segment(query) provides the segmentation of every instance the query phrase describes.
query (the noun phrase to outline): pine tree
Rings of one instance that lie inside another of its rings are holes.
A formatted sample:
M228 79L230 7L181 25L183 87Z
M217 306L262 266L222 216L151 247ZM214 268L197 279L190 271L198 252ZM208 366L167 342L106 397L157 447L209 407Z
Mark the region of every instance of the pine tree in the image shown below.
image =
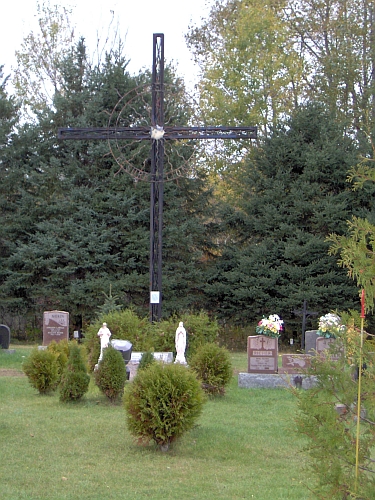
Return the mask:
M212 307L217 309L221 316L246 324L260 318L263 314L276 313L291 322L293 310L299 308L306 298L309 308L322 314L334 308L345 309L356 307L357 291L344 272L338 267L334 258L328 254L329 245L325 238L333 231L343 234L346 230L346 220L353 214L363 214L374 209L374 198L354 193L346 182L346 174L350 167L355 164L358 153L355 145L318 105L310 105L301 109L266 141L263 148L255 151L252 160L243 165L243 172L235 206L227 207L223 213L223 220L228 242L224 247L205 289L212 302Z
M95 317L98 306L102 301L102 292L112 284L121 306L135 305L143 314L148 310L149 292L150 186L146 182L135 182L126 172L119 172L119 166L109 153L107 141L57 141L57 127L104 127L108 125L108 118L121 96L150 78L148 72L132 77L126 69L127 63L121 53L108 53L103 64L93 68L87 63L85 44L82 39L65 60L61 72L60 87L54 98L54 109L46 109L38 115L38 121L22 128L6 176L10 189L9 218L5 221L4 236L7 246L2 292L12 303L13 313L31 311L40 317L44 309L68 310L75 322ZM201 283L205 251L210 246L205 223L209 218L209 191L205 185L203 173L196 169L193 175L165 184L164 235L164 301L166 315L176 310L201 307ZM175 107L167 110L176 119L187 120L186 108L177 101ZM166 82L179 87L181 83L171 68L166 68ZM139 168L147 158L138 157Z

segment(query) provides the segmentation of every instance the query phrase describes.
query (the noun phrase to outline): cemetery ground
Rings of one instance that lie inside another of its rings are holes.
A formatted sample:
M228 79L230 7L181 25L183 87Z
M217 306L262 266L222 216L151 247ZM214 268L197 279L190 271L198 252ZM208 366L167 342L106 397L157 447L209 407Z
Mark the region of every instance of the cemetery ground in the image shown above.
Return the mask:
M125 411L121 402L112 406L91 380L89 393L78 403L60 403L57 393L41 397L30 385L21 368L23 362L30 352L30 347L16 345L14 355L0 351L0 498L5 500L32 499L184 499L214 499L301 500L309 498L309 477L303 469L305 459L301 451L304 442L293 431L296 400L287 389L238 389L237 374L247 369L247 353L231 353L235 374L225 396L207 400L196 427L175 443L168 453L163 453L153 446L140 446L127 431Z

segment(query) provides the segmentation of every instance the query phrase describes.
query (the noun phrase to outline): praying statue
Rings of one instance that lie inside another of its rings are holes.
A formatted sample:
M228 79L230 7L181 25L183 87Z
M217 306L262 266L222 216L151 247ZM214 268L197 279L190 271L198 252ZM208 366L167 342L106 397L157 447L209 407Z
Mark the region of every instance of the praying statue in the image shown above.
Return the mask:
M175 363L186 364L185 354L186 344L186 331L183 325L183 322L180 322L175 335L175 343L176 351L177 355L176 356Z
M98 360L98 363L102 360L103 356L103 350L108 347L110 336L111 338L111 332L107 326L107 323L103 323L102 327L99 330L97 334L100 338L101 347L100 356Z

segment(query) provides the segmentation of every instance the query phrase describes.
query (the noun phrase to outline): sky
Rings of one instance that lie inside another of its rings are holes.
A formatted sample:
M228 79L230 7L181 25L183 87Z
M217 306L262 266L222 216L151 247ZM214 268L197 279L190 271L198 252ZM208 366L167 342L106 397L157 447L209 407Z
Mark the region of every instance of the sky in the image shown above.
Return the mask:
M111 11L119 22L121 36L125 41L125 55L130 60L128 68L131 73L135 73L144 68L151 69L152 63L153 41L153 33L164 33L164 54L167 62L174 61L177 66L178 74L184 77L185 81L189 86L197 82L198 74L198 69L192 60L192 56L187 47L184 38L190 25L199 25L202 18L206 18L213 0L103 0L49 0L50 5L64 5L72 8L72 20L78 36L83 36L91 52L95 49L98 34L104 37L112 16ZM31 30L36 31L37 25L37 7L38 0L9 0L2 3L0 16L0 65L4 65L4 75L11 73L12 67L16 66L15 51L20 49L23 39Z

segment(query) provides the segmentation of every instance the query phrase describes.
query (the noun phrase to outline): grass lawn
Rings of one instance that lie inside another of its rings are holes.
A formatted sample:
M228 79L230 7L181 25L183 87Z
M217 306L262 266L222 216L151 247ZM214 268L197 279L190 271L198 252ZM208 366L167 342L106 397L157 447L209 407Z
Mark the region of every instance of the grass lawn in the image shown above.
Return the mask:
M16 354L7 354L0 351L0 371L7 369L10 376L0 376L0 496L1 500L48 499L146 499L150 500L167 499L213 499L301 500L309 498L307 487L310 479L301 471L305 457L300 453L301 442L293 433L293 415L297 406L293 396L285 389L238 389L235 375L225 396L207 401L197 426L174 445L168 453L162 453L152 446L138 446L127 430L123 405L110 405L93 384L83 401L73 404L59 403L58 394L42 397L30 385L27 378L9 370L21 370L21 364L30 351L27 347L14 346ZM246 370L246 353L234 353L232 357L235 373Z

